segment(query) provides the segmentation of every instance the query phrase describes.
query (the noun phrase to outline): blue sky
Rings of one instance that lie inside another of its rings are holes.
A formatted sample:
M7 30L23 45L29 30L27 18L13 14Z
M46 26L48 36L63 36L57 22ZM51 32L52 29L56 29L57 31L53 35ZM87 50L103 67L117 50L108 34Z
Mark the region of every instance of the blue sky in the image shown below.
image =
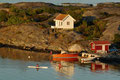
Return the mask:
M68 3L66 2L73 3L83 3L94 4L102 2L120 2L120 0L0 0L1 3L5 2L9 3L7 2L11 3L22 2L46 2L55 4Z

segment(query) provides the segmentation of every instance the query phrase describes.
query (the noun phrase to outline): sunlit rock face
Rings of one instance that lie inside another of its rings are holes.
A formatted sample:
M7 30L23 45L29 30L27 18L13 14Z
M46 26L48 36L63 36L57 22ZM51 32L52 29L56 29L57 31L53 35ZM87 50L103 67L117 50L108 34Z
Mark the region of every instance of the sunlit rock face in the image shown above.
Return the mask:
M79 52L82 51L83 47L81 45L77 44L74 44L68 48L68 51L73 52L77 52L75 51Z
M106 30L103 32L103 36L99 39L102 40L108 40L113 41L114 39L114 35L116 34L120 34L119 25L120 27L120 17L118 16L112 16L114 17L110 17L106 19L104 19L108 21Z
M30 25L21 25L17 26L10 26L3 28L0 29L0 43L5 44L18 46L22 46L24 49L28 48L32 49L30 48L40 49L44 49L57 50L61 50L61 49L65 50L69 49L67 48L74 43L76 43L76 41L79 41L83 39L80 34L77 33L73 31L57 31L57 30L55 31L51 29L47 28L42 29L36 26Z

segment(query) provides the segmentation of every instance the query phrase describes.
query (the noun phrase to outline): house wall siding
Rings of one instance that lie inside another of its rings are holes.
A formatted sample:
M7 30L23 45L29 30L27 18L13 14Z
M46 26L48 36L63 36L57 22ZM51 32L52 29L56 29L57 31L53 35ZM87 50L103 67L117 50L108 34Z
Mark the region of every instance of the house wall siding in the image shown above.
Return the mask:
M58 28L62 28L60 27L64 26L60 23L64 23L60 20L56 20L55 23L55 24Z
M96 50L102 50L102 46L95 46L96 48Z
M107 51L109 51L109 46L107 44L105 47L106 52Z
M65 28L69 28L73 29L74 27L74 22L72 18L70 17L68 17L63 23L63 27ZM67 23L68 22L71 24L67 25Z
M105 44L107 43L103 44L96 44L93 42L91 44L90 42L91 50L94 51L96 53L100 53L101 51L101 53L105 52L109 52L109 48L110 44ZM95 48L94 50L93 48L93 44L95 44Z
M58 28L69 29L73 29L74 27L74 21L72 17L70 16L69 16L64 20L55 20L55 27ZM69 22L69 25L67 25L67 22ZM62 24L61 25L61 23L62 23Z

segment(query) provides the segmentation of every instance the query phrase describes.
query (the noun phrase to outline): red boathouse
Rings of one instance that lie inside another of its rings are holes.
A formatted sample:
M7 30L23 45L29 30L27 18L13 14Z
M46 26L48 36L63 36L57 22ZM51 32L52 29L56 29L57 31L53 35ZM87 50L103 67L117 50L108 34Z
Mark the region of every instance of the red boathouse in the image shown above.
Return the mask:
M109 46L111 45L109 41L94 41L90 43L91 46L91 50L95 52L96 53L108 53L109 51Z

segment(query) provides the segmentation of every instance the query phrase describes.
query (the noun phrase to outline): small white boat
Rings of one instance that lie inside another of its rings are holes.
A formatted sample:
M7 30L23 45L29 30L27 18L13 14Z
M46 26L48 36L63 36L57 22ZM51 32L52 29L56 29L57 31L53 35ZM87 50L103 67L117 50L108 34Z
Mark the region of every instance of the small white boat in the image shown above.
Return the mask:
M81 54L78 58L78 60L82 63L91 63L92 60L96 58L99 58L100 56L100 55L89 53L81 53Z
M48 67L44 66L38 66L40 67L32 66L28 66L28 68L39 68L44 69L48 69Z

